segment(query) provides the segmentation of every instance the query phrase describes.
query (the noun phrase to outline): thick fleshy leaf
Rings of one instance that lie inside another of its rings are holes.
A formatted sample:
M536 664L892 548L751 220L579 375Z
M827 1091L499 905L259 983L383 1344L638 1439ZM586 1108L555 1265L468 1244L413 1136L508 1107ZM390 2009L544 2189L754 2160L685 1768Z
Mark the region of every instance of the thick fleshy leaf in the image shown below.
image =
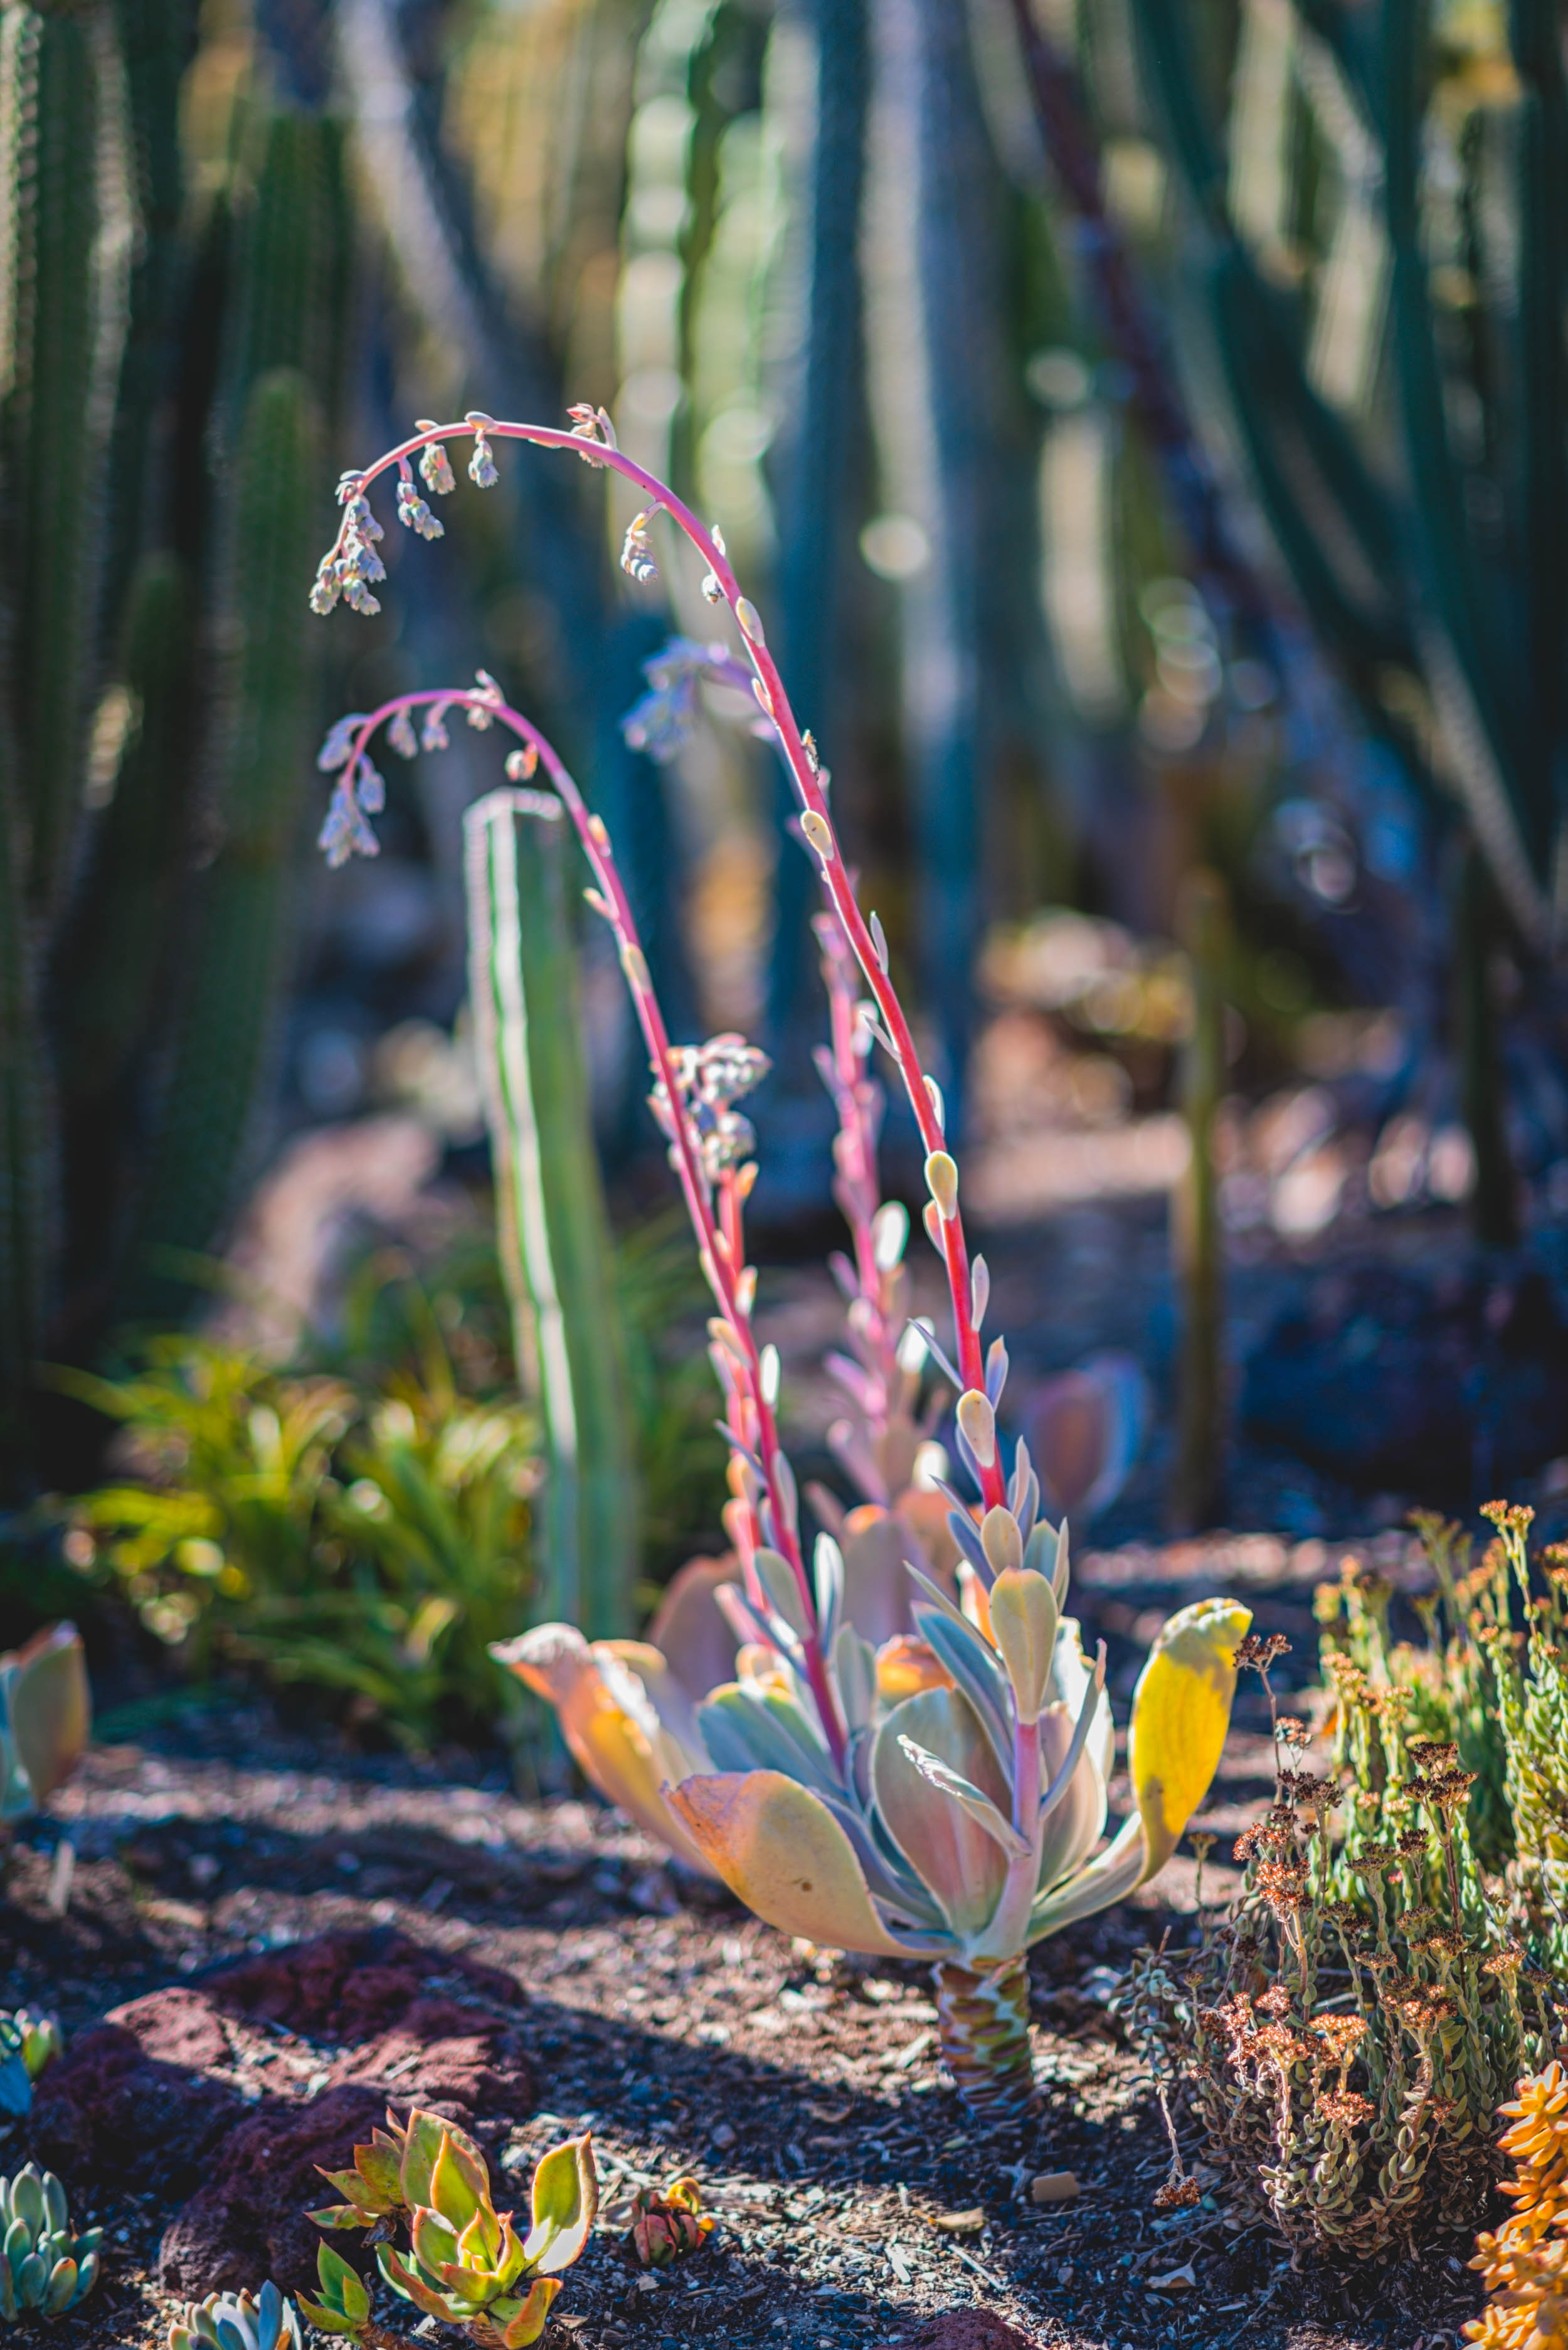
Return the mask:
M324 2305L338 2322L328 2330L348 2330L361 2324L369 2318L370 2303L368 2289L355 2269L330 2247L324 2244L317 2247L317 2272ZM309 2303L301 2303L313 2323L321 2324L321 2317L315 2315Z
M869 1728L881 1682L879 1655L848 1621L839 1626L831 1651L833 1672L848 1731L852 1734Z
M995 1653L973 1626L950 1613L920 1602L915 1611L919 1629L960 1689L968 1697L989 1736L1000 1769L1011 1768L1012 1734L1007 1714L1007 1682Z
M505 2327L502 2336L504 2350L524 2350L538 2339L548 2319L551 2305L561 2288L559 2279L540 2276L534 2281L520 2310Z
M567 1747L583 1772L608 1800L701 1870L707 1866L664 1803L659 1791L677 1768L684 1773L689 1761L676 1762L657 1751L647 1724L639 1722L607 1690L593 1650L574 1626L542 1626L511 1642L493 1644L493 1654L555 1707Z
M955 1686L951 1674L939 1658L929 1641L917 1634L904 1634L886 1642L875 1654L875 1687L885 1706L889 1707L929 1689Z
M721 1559L696 1557L685 1563L671 1579L648 1628L647 1644L664 1658L672 1675L694 1704L713 1687L734 1677L735 1638L713 1596L718 1586L738 1584L740 1569L733 1555Z
M924 1779L940 1793L959 1804L992 1838L1011 1859L1023 1859L1032 1851L1032 1845L1010 1824L994 1803L968 1780L907 1735L901 1735L898 1743Z
M958 1548L947 1525L948 1503L940 1492L929 1485L907 1486L897 1493L893 1510L918 1546L905 1549L904 1557L923 1567L941 1587L954 1593Z
M1031 1911L1027 1938L1031 1944L1122 1899L1140 1883L1147 1873L1147 1848L1143 1821L1135 1812L1104 1852L1037 1898Z
M827 1754L788 1691L777 1686L737 1685L715 1690L699 1710L700 1726L711 1760L722 1770L745 1771L766 1769L780 1771L825 1794L833 1792L836 1783Z
M1079 1762L1064 1794L1044 1822L1039 1887L1044 1892L1086 1862L1104 1831L1107 1806L1106 1779L1099 1757L1101 1745L1093 1729ZM1076 1708L1061 1701L1054 1702L1041 1717L1042 1768L1047 1786L1061 1770L1070 1750L1085 1690L1079 1690ZM1101 1709L1109 1716L1102 1690L1096 1705L1096 1725Z
M760 1547L753 1564L770 1607L798 1642L806 1631L806 1613L804 1599L794 1571L781 1553L767 1547Z
M5 1680L10 1724L19 1759L30 1780L36 1800L42 1804L78 1766L90 1737L91 1702L81 1639L74 1625L61 1621L38 1632L13 1655L0 1659L0 1678Z
M1127 1356L1106 1354L1046 1381L1037 1394L1031 1415L1030 1436L1047 1503L1054 1513L1087 1523L1116 1497L1137 1459L1147 1417L1148 1385L1137 1363Z
M411 2302L424 2313L445 2322L458 2324L462 2322L461 2313L453 2304L452 2298L436 2291L390 2246L384 2243L377 2247L378 2263L384 2280L400 2296Z
M461 2236L476 2216L483 2214L489 2203L488 2171L483 2160L466 2152L453 2142L449 2127L443 2136L432 2170L430 2199L431 2207Z
M911 1549L908 1530L897 1516L871 1503L852 1509L846 1519L840 1545L844 1562L844 1607L846 1618L874 1648L912 1629L910 1581L904 1563Z
M989 1596L992 1636L1009 1675L1020 1720L1035 1721L1046 1703L1060 1613L1050 1581L1044 1575L1018 1566L999 1572ZM1017 1532L1010 1513L992 1513Z
M421 2264L433 2274L456 2266L460 2258L458 2231L450 2221L431 2208L418 2208L413 2214L410 2230L413 2252Z
M590 2136L569 2139L546 2152L535 2169L532 2191L533 2225L524 2249L527 2264L546 2273L557 2272L575 2262L586 2245L597 2209L598 2187Z
M432 2205L431 2180L444 2137L462 2147L474 2160L483 2160L474 2141L454 2125L440 2116L415 2107L402 2126L399 2184L403 2204L410 2210Z
M830 1947L881 1955L905 1956L905 1947L880 1923L850 1840L822 1802L796 1781L774 1771L692 1776L671 1792L670 1802L710 1866L755 1914L782 1931Z
M1251 1611L1234 1600L1217 1598L1190 1605L1170 1618L1158 1635L1135 1690L1128 1742L1129 1773L1147 1841L1144 1880L1163 1866L1206 1795L1220 1760L1229 1725L1236 1679L1233 1658L1251 1622Z
M1011 1789L976 1711L961 1690L937 1690L909 1700L890 1711L878 1731L872 1756L872 1783L879 1818L909 1865L938 1901L951 1929L964 1939L979 1933L995 1910L1005 1880L1008 1863L994 1839L961 1805L933 1787L900 1742L905 1737L953 1770L1004 1814L1011 1811Z

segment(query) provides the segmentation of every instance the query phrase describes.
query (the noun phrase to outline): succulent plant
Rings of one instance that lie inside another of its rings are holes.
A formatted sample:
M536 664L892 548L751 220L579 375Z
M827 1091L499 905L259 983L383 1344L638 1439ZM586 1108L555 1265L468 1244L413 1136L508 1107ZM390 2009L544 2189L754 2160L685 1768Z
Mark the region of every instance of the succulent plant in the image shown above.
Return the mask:
M99 2272L101 2230L92 2230L77 2238L70 2234L67 2199L63 2184L52 2172L41 2172L31 2162L11 2178L0 2178L0 2317L10 2323L28 2310L56 2316L78 2304L92 2291Z
M389 2115L389 2130L357 2149L352 2171L324 2174L348 2199L310 2215L325 2228L377 2227L398 2214L407 2213L410 2249L404 2253L384 2240L376 2246L380 2272L391 2290L432 2318L466 2329L483 2350L523 2350L540 2336L559 2288L559 2273L582 2253L597 2208L597 2183L589 2137L568 2139L542 2157L532 2184L532 2224L526 2239L518 2239L510 2214L495 2212L484 2157L469 2135L439 2116L415 2109L403 2124ZM324 2245L317 2258L323 2301L300 2300L306 2318L327 2333L353 2335L364 2331L370 2313L367 2290L349 2265Z
M0 1822L10 1823L33 1813L73 1773L89 1740L91 1708L81 1639L74 1625L61 1621L42 1629L17 1650L0 1655Z
M675 2178L661 2190L640 2189L633 2200L629 2243L637 2260L645 2268L664 2268L684 2254L698 2250L716 2225L712 2216L701 2211L701 2194L697 2180L689 2175Z
M22 2009L12 2012L0 2011L0 2115L21 2118L31 2109L33 2083L63 2047L63 2037L57 2019Z
M255 2297L245 2292L212 2293L200 2303L188 2303L169 2328L168 2350L303 2350L298 2315L291 2301L269 2280Z
M758 610L741 589L721 536L618 448L608 415L583 404L567 430L470 415L462 424L431 424L339 484L342 518L310 594L313 609L374 608L366 582L381 575L369 491L394 467L401 484L449 441L473 440L472 479L493 482L493 442L551 447L628 477L651 501L628 534L622 564L639 583L654 575L648 532L661 511L706 561L701 594L730 609L751 666L753 695L785 761L824 897L867 989L857 1019L897 1066L925 1149L925 1232L944 1266L953 1318L951 1361L925 1324L920 1343L958 1391L952 1444L978 1503L929 1469L920 1497L961 1574L961 1607L914 1552L901 1508L872 1510L876 1556L914 1618L891 1654L858 1626L847 1548L825 1529L807 1555L795 1478L779 1439L779 1357L752 1326L758 1271L746 1262L742 1211L757 1177L753 1128L734 1106L766 1070L765 1057L733 1035L673 1046L606 823L590 810L554 748L483 670L472 688L419 689L337 723L317 762L336 780L319 842L331 866L377 848L371 822L386 790L369 752L379 731L406 754L419 709L428 746L444 746L448 713L513 736L508 771L544 776L570 818L594 876L587 902L610 925L652 1073L651 1107L681 1190L716 1310L708 1326L725 1409L739 1587L714 1591L741 1644L733 1678L697 1703L657 1648L587 1639L566 1623L491 1650L556 1705L569 1745L598 1785L687 1858L696 1856L769 1925L836 1948L934 1961L943 2052L967 2103L985 2116L1016 2117L1033 2099L1024 1953L1031 1943L1122 1898L1162 1867L1210 1783L1226 1732L1248 1610L1220 1598L1181 1610L1155 1643L1135 1696L1129 1746L1135 1811L1103 1855L1112 1734L1102 1659L1089 1665L1065 1607L1066 1526L1048 1523L1027 1445L1008 1446L997 1419L1010 1367L1004 1340L982 1344L991 1276L966 1238L941 1088L923 1069L877 918L861 911L835 828L816 743L795 721ZM881 1311L875 1235L858 1196L848 1211L874 1251L868 1274L846 1266L855 1303ZM869 1128L864 1105L839 1139L857 1153ZM865 1358L845 1365L869 1406ZM833 1062L835 1097L860 1079Z

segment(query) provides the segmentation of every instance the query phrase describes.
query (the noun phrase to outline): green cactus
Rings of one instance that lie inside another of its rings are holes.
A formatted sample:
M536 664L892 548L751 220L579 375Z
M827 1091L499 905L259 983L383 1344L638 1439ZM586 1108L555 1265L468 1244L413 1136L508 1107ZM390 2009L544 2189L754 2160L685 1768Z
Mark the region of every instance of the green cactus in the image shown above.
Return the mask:
M67 2192L58 2178L29 2163L11 2178L0 2178L0 2227L5 2228L0 2248L0 2317L8 2323L31 2311L55 2317L78 2305L92 2291L99 2271L101 2230L95 2229L75 2238L70 2233Z
M624 1344L611 1274L613 1251L589 1116L574 941L569 920L566 861L570 853L558 802L537 793L499 790L476 802L465 816L471 961L470 985L495 1167L501 1252L517 1328L519 1362L535 1365L548 1448L546 1611L599 1638L629 1631L638 1526Z
M168 1268L166 1252L202 1244L216 1228L227 1202L267 1041L267 1021L284 944L287 874L315 709L306 609L296 582L310 550L320 435L316 403L303 377L279 369L260 378L248 398L236 456L230 608L237 631L222 757L221 846L202 877L170 1079L161 1105L157 1144L121 1304L132 1318L177 1306L183 1284Z
M1182 1097L1189 1146L1189 1165L1173 1204L1176 1269L1183 1300L1179 1411L1179 1454L1173 1491L1173 1509L1183 1531L1214 1523L1220 1502L1224 1432L1222 1244L1213 1147L1213 1126L1226 1084L1224 981L1231 946L1225 885L1214 872L1199 868L1185 877L1178 906L1179 934L1189 957L1193 1017L1183 1072Z
M324 426L341 372L349 240L340 125L317 114L245 98L223 184L192 203L184 190L178 100L197 32L195 0L104 0L47 12L0 0L0 486L14 533L0 608L0 1487L24 1492L36 1471L41 1422L33 1381L44 1356L89 1361L117 1319L178 1308L189 1292L171 1268L212 1242L233 1194L254 1095L265 1068L306 749L314 723L314 652L296 580L325 465Z
M1432 782L1386 691L1392 670L1419 678L1438 721L1444 781L1458 793L1514 927L1533 944L1542 939L1568 744L1563 679L1568 600L1559 554L1568 519L1565 368L1560 326L1568 251L1568 98L1552 9L1542 0L1519 0L1506 16L1517 94L1510 103L1511 191L1501 172L1489 176L1483 302L1508 318L1497 343L1499 364L1477 369L1484 444L1519 449L1511 474L1459 443L1454 393L1461 336L1438 283L1426 213L1423 150L1432 84L1446 66L1426 0L1393 0L1355 11L1334 0L1299 0L1294 33L1318 88L1334 91L1317 131L1334 144L1333 120L1372 156L1391 269L1389 311L1403 491L1355 421L1334 409L1311 380L1305 305L1271 282L1243 236L1226 190L1224 137L1190 12L1175 0L1132 0L1140 57L1166 142L1212 250L1209 278L1212 327L1234 418L1273 535L1315 625L1341 659L1376 731L1396 739L1417 784ZM1504 193L1512 195L1507 234L1497 224Z

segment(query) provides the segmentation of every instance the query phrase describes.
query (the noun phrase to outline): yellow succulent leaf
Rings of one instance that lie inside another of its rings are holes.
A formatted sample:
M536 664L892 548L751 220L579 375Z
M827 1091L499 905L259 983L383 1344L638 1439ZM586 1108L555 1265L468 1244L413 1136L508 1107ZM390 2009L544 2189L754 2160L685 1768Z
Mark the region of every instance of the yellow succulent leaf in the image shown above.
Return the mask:
M1234 1656L1251 1624L1251 1612L1236 1601L1218 1598L1193 1604L1171 1617L1158 1634L1135 1690L1129 1735L1129 1767L1136 1804L1145 1831L1146 1858L1139 1882L1149 1880L1165 1864L1208 1792L1224 1744L1236 1683Z
M505 1646L499 1658L555 1708L568 1751L587 1776L607 1800L698 1868L706 1871L707 1865L667 1805L660 1792L669 1776L669 1765L647 1731L610 1693L588 1644L571 1627L544 1627L560 1636L547 1645L541 1632ZM633 1672L639 1669L638 1643L617 1644L618 1661ZM663 1660L652 1650L646 1652L661 1669Z
M780 1930L828 1947L881 1955L909 1955L905 1948L881 1925L848 1836L818 1797L779 1772L695 1775L670 1792L668 1801L707 1864L753 1913Z

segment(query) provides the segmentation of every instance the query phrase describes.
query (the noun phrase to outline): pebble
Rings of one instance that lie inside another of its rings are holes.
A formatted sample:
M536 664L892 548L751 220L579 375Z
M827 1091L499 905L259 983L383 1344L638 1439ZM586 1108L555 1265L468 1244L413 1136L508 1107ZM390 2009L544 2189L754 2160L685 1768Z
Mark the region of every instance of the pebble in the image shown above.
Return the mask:
M1079 2184L1076 2175L1069 2170L1038 2174L1031 2181L1030 2200L1038 2207L1074 2200L1079 2193Z

